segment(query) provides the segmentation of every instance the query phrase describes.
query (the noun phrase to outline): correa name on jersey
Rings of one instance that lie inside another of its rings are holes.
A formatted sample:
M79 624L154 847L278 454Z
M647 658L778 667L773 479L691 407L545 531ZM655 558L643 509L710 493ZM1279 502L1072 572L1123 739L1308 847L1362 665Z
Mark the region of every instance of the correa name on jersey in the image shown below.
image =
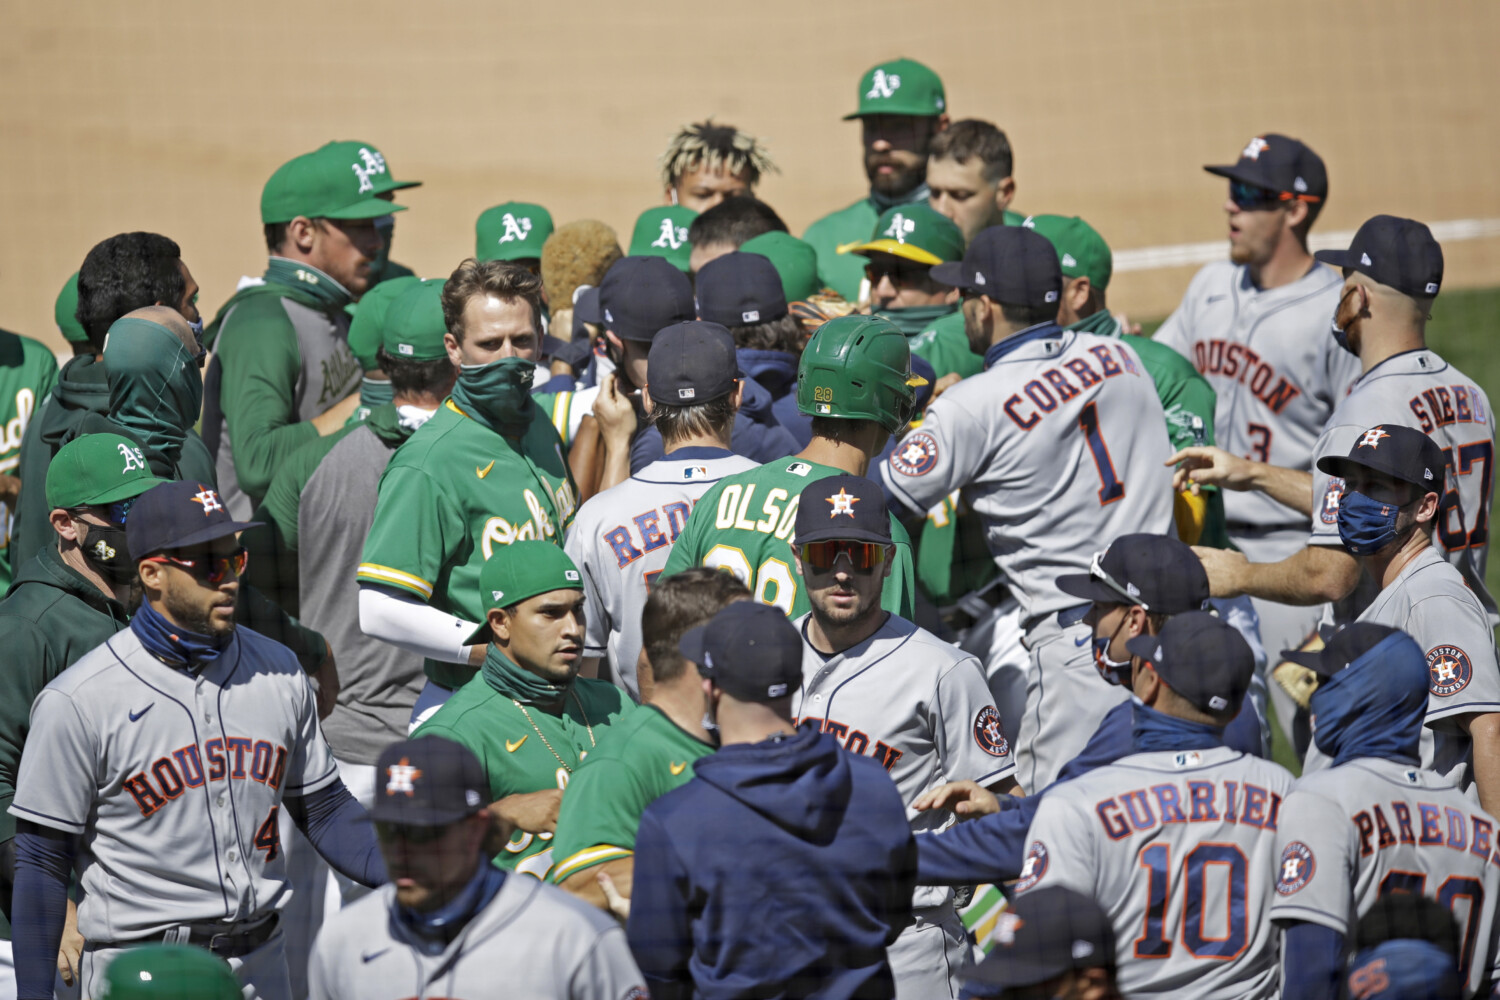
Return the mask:
M1115 345L1091 346L1087 352L1095 357L1099 367L1098 372L1083 358L1068 359L1059 366L1043 369L1039 378L1030 380L1023 387L1024 399L1021 392L1012 394L1003 405L1004 411L1017 426L1028 432L1041 422L1042 418L1056 410L1060 401L1066 402L1078 396L1082 390L1123 374L1142 375L1135 358ZM1075 386L1061 370L1066 369L1082 386Z

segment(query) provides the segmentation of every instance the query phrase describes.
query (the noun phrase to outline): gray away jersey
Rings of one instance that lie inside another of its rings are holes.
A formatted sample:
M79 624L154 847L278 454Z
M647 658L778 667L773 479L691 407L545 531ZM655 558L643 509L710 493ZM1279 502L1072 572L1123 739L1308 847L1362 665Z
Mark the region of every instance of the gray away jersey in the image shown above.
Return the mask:
M1281 766L1220 746L1206 750L1141 752L1051 788L1043 798L1029 831L1027 853L1017 891L1059 884L1095 898L1109 916L1116 935L1119 988L1125 996L1193 997L1197 1000L1258 1000L1278 996L1278 942L1267 911L1275 882L1275 838L1280 808L1293 779Z
M240 627L228 648L195 676L166 665L144 650L132 629L116 634L47 685L31 708L31 731L20 765L12 816L83 837L79 931L91 942L129 941L182 924L254 920L286 905L289 891L277 820L283 797L312 793L338 780L337 766L319 730L313 690L296 659L287 648Z
M1015 765L982 669L976 658L892 613L880 630L862 643L825 659L807 640L808 615L794 622L803 636L803 683L793 700L793 714L800 724L811 720L836 737L849 751L873 757L884 765L899 790L914 832L941 830L952 823L952 814L943 810L916 812L909 807L921 794L946 782L968 779L988 787L1014 773ZM913 902L918 908L940 905L952 895L948 887L918 886Z
M1495 910L1500 898L1500 861L1495 855L1496 821L1440 776L1387 760L1363 758L1299 779L1283 804L1276 840L1277 873L1270 914L1277 921L1310 921L1349 937L1355 925L1381 895L1396 892L1420 893L1450 908L1458 924L1462 946L1461 965L1469 980L1466 995L1472 996L1497 963Z
M667 457L652 463L630 478L588 500L579 510L566 539L565 550L583 574L587 616L584 656L609 658L614 682L638 702L640 697L636 675L637 659L642 646L641 616L651 585L664 566L697 500L722 477L756 467L750 459L726 452L709 457L696 447L692 458Z
M984 522L989 549L1020 604L1023 622L1079 603L1055 586L1059 574L1087 571L1092 554L1120 535L1137 532L1174 533L1171 471L1164 464L1172 453L1163 412L1154 384L1133 349L1116 339L1054 329L1055 336L1018 335L1013 347L985 371L959 382L931 404L920 428L903 438L879 472L887 489L915 514L923 515L952 491L962 487L966 501Z
M1181 304L1153 336L1185 356L1205 375L1217 394L1215 433L1218 446L1233 454L1287 468L1309 471L1315 445L1328 419L1360 371L1359 359L1338 347L1329 330L1343 283L1337 271L1318 263L1300 280L1272 290L1259 290L1250 279L1248 267L1223 261L1207 265L1194 276ZM1223 492L1227 520L1259 526L1300 524L1300 515L1262 492Z
M311 1000L397 1000L460 997L470 1000L499 1000L524 997L530 1000L646 1000L645 982L628 949L623 929L612 917L550 885L510 873L492 901L439 954L427 954L392 915L395 888L388 885L330 916L314 944L309 975Z
M1394 355L1365 373L1334 412L1316 445L1313 462L1327 455L1344 456L1377 424L1395 424L1414 428L1430 436L1444 452L1447 463L1446 483L1431 486L1442 497L1434 540L1484 606L1492 624L1500 623L1485 581L1493 480L1494 420L1485 391L1431 350L1421 349ZM1337 512L1344 481L1316 470L1314 464L1312 532L1311 543L1338 546ZM1345 622L1360 610L1358 601L1335 606Z

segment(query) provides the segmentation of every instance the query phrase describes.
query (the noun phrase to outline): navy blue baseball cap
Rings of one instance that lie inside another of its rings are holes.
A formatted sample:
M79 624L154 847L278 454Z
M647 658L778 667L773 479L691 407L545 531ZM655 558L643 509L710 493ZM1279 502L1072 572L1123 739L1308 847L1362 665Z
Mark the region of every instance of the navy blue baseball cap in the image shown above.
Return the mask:
M651 399L659 404L676 407L697 405L711 401L732 392L737 379L745 376L738 367L734 342L730 332L719 323L696 321L676 323L660 331L652 342L648 357L647 387Z
M850 540L889 545L892 541L889 512L880 485L867 478L849 475L838 475L811 482L801 491L794 527L794 544L800 545L827 540Z
M698 667L700 676L713 682L739 701L763 703L790 696L801 685L802 638L779 608L752 601L738 601L723 608L706 624L687 630L679 641L679 652Z
M610 267L599 286L599 319L589 322L598 322L624 340L650 342L659 331L674 324L696 319L692 285L687 276L663 258L652 256L623 257Z
M730 327L772 322L787 315L788 308L779 274L770 260L759 254L736 251L717 258L704 266L696 275L696 289L698 316L702 319Z
M1381 424L1367 430L1357 438L1346 456L1325 456L1317 461L1318 470L1343 479L1361 468L1372 470L1417 487L1425 492L1444 493L1446 465L1441 450L1431 438L1417 429L1395 424Z
M1387 215L1376 215L1359 228L1347 250L1319 250L1314 255L1317 260L1335 267L1348 268L1363 274L1380 284L1391 287L1405 295L1416 298L1431 298L1439 293L1443 277L1444 265L1442 250L1426 225L1415 220Z
M1033 229L1017 226L993 226L979 233L967 249L962 260L933 265L930 274L935 281L985 296L998 303L1033 307L1058 306L1063 282L1059 257L1051 241Z
M1316 153L1299 140L1276 133L1266 133L1252 138L1243 149L1237 162L1231 165L1208 165L1203 168L1212 174L1280 193L1289 201L1293 199L1319 203L1328 197L1328 180L1324 162Z
M1234 628L1208 612L1194 611L1170 617L1158 636L1141 635L1128 640L1126 646L1130 653L1149 661L1169 688L1205 712L1237 711L1249 686L1255 670L1254 656L1247 642Z
M1141 533L1121 536L1110 543L1106 549L1094 555L1089 572L1085 574L1065 574L1057 578L1057 585L1063 592L1090 603L1139 605L1149 612L1170 615L1205 609L1210 595L1209 581L1201 561L1187 544L1169 536ZM1079 613L1068 624L1081 620Z
M1051 886L1017 895L997 919L988 955L975 967L961 975L966 981L996 988L996 992L986 991L981 995L997 995L998 991L1037 985L1072 971L1098 967L1113 968L1115 964L1115 935L1108 917L1094 899L1066 887Z
M379 756L376 767L375 801L368 814L373 821L408 826L444 826L480 812L487 806L488 783L482 766L472 751L457 742L430 735L398 742L386 748Z
M1464 994L1464 982L1451 956L1440 947L1426 940L1398 939L1387 941L1358 953L1350 965L1347 980L1349 996L1365 1000L1459 1000Z
M258 521L239 522L230 515L216 489L194 480L163 483L140 495L131 507L126 524L126 543L133 559L137 561L162 552L195 546L260 525Z

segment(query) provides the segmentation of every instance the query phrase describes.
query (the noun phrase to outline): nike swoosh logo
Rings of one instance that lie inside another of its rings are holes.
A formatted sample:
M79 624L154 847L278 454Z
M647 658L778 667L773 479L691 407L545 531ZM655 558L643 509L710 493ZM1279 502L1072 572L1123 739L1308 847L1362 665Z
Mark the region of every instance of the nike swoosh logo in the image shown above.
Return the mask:
M1216 295L1211 295L1205 299L1205 305L1229 298L1227 294L1218 294Z
M1090 641L1091 636L1085 636L1075 640L1075 647L1082 647Z
M669 770L673 776L679 776L685 769L687 765L687 761L680 763L669 763Z
M486 477L493 467L495 460L491 460L489 464L482 468L476 466L475 471L478 478L482 479Z
M504 741L508 752L513 753L528 739L528 736L524 736L513 742L509 740Z
M144 708L138 711L129 712L129 718L131 722L136 722L148 712L154 706L154 702L149 704Z
M368 963L378 958L390 950L389 947L374 952L366 953L362 953L361 958L364 963Z

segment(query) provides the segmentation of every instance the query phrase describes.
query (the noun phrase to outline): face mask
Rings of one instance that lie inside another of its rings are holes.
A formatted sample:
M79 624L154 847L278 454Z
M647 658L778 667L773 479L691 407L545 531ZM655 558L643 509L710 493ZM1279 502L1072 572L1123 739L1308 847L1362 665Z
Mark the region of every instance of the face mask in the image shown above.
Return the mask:
M129 557L126 545L126 528L121 525L102 526L87 523L87 533L82 550L85 557L108 581L118 584L129 582L134 575L136 568L134 563Z
M194 321L190 321L189 325L193 332L197 344L201 348L203 344L204 324L200 316L199 320Z
M1111 659L1108 655L1108 650L1114 639L1128 620L1128 615L1110 637L1101 637L1093 639L1093 649L1095 666L1106 681L1112 685L1129 687L1130 683L1130 675L1132 664L1130 660L1118 661Z
M1335 314L1331 321L1331 330L1333 337L1340 348L1352 354L1358 354L1350 345L1348 339L1348 334L1358 319L1358 311L1341 326L1339 322L1339 318L1345 303L1351 296L1358 294L1358 288L1351 288L1340 300L1336 307Z
M1357 492L1345 492L1339 499L1337 522L1340 538L1347 551L1356 556L1370 556L1396 540L1399 534L1397 524L1400 506L1392 503L1382 503Z
M532 405L530 393L536 371L534 362L524 358L508 357L483 365L462 365L452 395L455 403L468 414L497 432L513 431L529 422Z

